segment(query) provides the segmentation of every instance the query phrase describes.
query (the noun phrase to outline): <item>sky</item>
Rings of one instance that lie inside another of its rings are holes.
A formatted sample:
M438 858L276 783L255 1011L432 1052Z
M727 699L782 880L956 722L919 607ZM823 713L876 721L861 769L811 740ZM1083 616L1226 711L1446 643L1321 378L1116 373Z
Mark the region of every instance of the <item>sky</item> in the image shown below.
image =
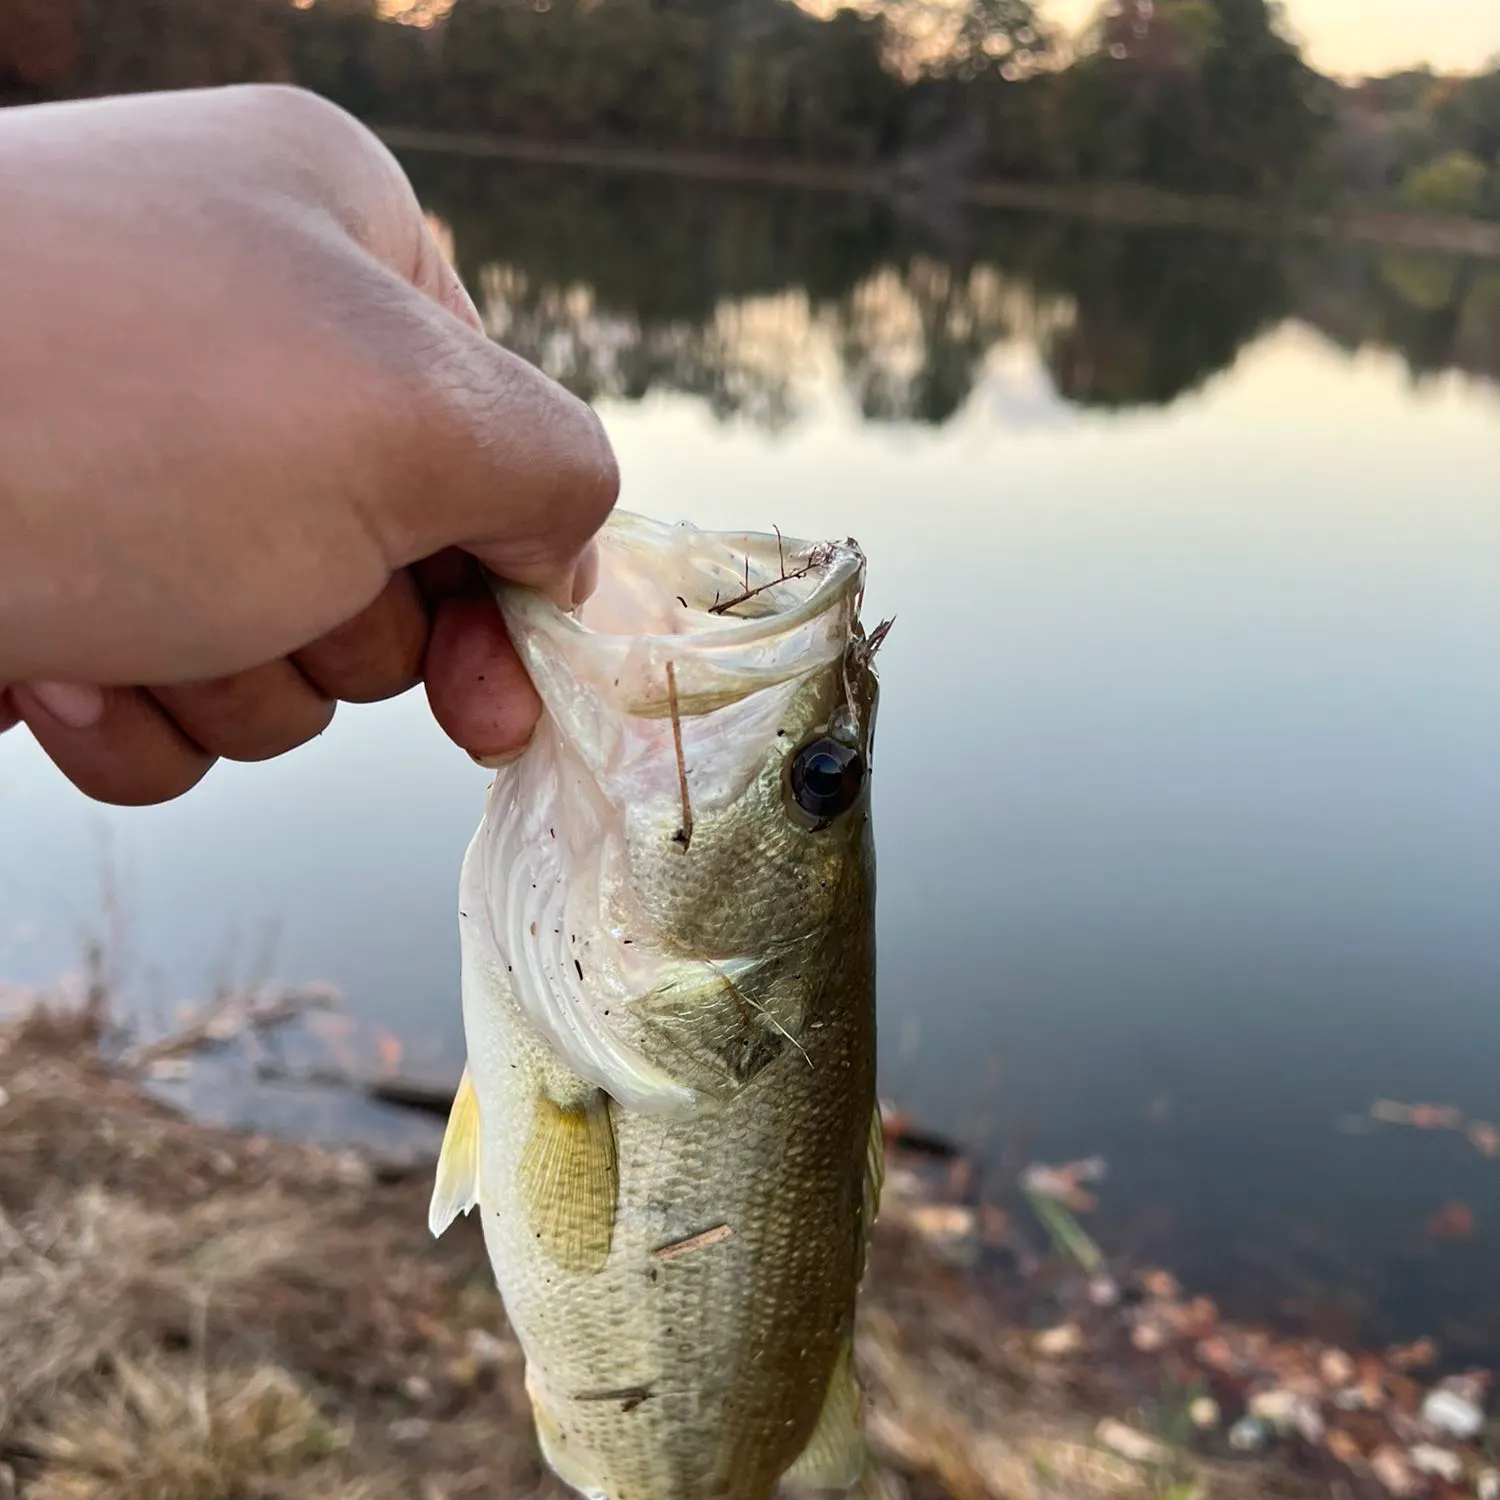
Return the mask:
M1358 0L1285 0L1285 13L1310 62L1323 71L1343 76L1385 72L1425 62L1440 70L1474 71L1500 53L1500 0ZM1094 14L1099 0L1041 0L1042 13L1067 26L1081 25Z

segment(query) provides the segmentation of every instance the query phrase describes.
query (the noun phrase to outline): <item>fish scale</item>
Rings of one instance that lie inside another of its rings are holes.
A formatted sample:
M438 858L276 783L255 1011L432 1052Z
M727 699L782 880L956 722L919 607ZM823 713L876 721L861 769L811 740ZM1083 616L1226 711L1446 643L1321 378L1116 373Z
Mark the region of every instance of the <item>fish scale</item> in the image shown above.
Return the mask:
M857 612L865 562L857 548L698 532L616 513L600 536L600 591L575 619L526 590L498 591L510 632L543 697L543 729L516 765L498 773L461 877L462 1003L469 1059L445 1139L431 1213L434 1231L475 1206L507 1315L523 1349L539 1441L548 1464L577 1491L604 1500L766 1500L781 1483L847 1488L864 1467L851 1348L856 1296L879 1187L874 998L874 865L868 778L846 769L867 766L877 690ZM568 934L524 922L542 826L549 878L565 887ZM669 691L670 734L641 683L669 660L695 695L686 706ZM756 602L752 620L721 608L727 546ZM708 789L697 807L682 807L682 783ZM620 686L619 661L646 664Z

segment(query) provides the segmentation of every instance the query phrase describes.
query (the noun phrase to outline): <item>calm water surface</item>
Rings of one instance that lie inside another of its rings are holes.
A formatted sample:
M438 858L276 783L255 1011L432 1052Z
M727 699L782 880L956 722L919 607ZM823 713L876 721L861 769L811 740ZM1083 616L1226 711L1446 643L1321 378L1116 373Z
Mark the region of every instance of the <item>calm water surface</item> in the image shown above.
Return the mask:
M1500 1292L1489 1270L1500 1234L1500 1168L1456 1134L1344 1133L1337 1122L1381 1097L1442 1102L1500 1120L1500 267L1000 221L927 235L864 206L412 163L497 333L598 402L622 461L626 506L699 524L858 538L869 554L871 616L892 612L877 763L883 1092L1005 1167L1102 1151L1113 1168L1095 1228L1110 1249L1161 1258L1241 1311L1369 1339L1439 1332L1459 1358L1500 1350ZM20 734L0 739L0 976L42 984L76 963L81 933L97 926L100 868L116 872L132 1004L161 1016L223 977L331 978L358 1012L402 1038L407 1067L445 1077L460 1064L455 898L459 859L480 815L486 776L440 738L416 697L341 714L317 745L270 766L222 766L184 802L146 811L98 810L76 797ZM199 1092L206 1112L328 1131L301 1095ZM1450 1199L1474 1209L1472 1239L1433 1241L1425 1220Z

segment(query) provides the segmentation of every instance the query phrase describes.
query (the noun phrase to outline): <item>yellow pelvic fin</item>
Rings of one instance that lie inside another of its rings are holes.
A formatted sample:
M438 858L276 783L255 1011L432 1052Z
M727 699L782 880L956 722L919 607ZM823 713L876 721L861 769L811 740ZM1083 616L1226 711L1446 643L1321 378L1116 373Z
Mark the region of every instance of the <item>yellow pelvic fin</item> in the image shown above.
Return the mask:
M854 1369L851 1342L847 1337L839 1352L816 1429L804 1450L783 1476L783 1482L792 1488L844 1490L855 1484L866 1470L867 1450L861 1428L862 1396Z
M463 1072L451 1109L436 1170L434 1189L429 1210L429 1228L434 1237L440 1237L453 1221L474 1207L478 1198L478 1162L480 1127L478 1103L467 1065Z
M520 1184L530 1229L548 1258L560 1268L581 1275L594 1275L603 1268L609 1254L618 1194L618 1168L614 1131L607 1096L596 1092L585 1103L562 1105L543 1095L535 1103L531 1132L520 1162Z
M563 1482L583 1495L601 1495L602 1491L587 1463L586 1452L569 1443L565 1433L538 1390L528 1365L526 1377L526 1391L532 1408L534 1427L539 1448L544 1461Z

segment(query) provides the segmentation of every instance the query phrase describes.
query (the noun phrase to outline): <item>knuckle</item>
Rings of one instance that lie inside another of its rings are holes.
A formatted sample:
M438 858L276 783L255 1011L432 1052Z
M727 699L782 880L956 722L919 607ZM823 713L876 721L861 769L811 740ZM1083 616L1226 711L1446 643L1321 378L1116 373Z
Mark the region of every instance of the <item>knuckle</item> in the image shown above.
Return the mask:
M309 698L308 703L296 707L247 716L232 722L212 724L190 731L209 753L230 761L249 763L273 759L300 747L324 732L334 716L335 706L331 701Z
M415 686L421 679L420 658L412 661L392 660L355 663L309 664L309 674L321 690L331 698L350 703L368 703L381 701L398 696Z
M324 96L297 84L274 82L258 82L233 85L223 90L221 97L252 114L257 122L314 136L330 133L362 137L368 135L367 130L350 113Z
M115 806L148 806L175 800L196 786L213 764L212 757L187 755L133 758L129 760L76 762L66 755L52 755L54 762L65 777L80 791L94 801Z
M312 739L327 727L335 706L313 690L288 662L279 661L228 677L179 686L152 689L155 701L185 735L212 755L235 761L258 761L276 757Z

